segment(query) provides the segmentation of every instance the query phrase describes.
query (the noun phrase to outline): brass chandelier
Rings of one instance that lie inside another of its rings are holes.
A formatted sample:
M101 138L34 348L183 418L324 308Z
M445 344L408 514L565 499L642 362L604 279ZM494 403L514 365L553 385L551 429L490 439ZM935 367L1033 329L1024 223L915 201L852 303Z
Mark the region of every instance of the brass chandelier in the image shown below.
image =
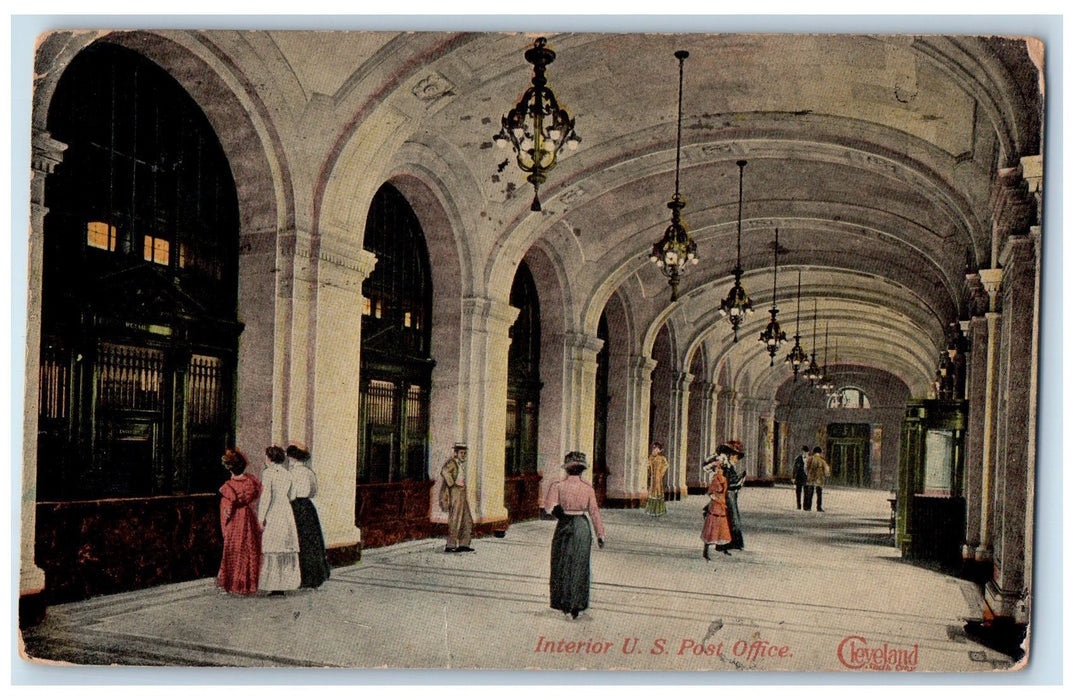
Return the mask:
M800 344L800 315L801 311L800 307L801 297L801 270L798 274L797 301L796 330L794 337L795 343L785 361L792 365L793 379L796 382L799 371L803 364L807 363L808 358Z
M741 283L743 271L741 264L741 242L742 220L743 186L743 173L748 161L740 160L735 163L740 169L737 229L737 243L736 266L733 271L735 278L734 283L727 296L721 302L719 311L721 315L729 318L734 334L734 342L738 341L738 329L744 317L753 312L752 302Z
M781 328L777 320L778 309L776 305L777 273L778 263L779 242L778 227L775 231L774 254L773 281L772 308L770 310L770 320L765 329L759 336L759 341L765 345L770 358L770 366L774 365L774 358L779 348L786 340L786 334Z
M689 265L697 265L697 243L691 238L681 218L681 211L686 204L679 191L680 177L682 117L683 68L685 59L690 55L687 51L681 50L674 53L679 62L678 124L677 131L675 177L675 191L667 206L672 211L671 222L660 239L653 244L650 259L668 279L671 290L671 302L678 300L678 285L681 276L686 273Z
M518 165L534 188L534 197L530 206L531 211L541 211L539 196L539 186L546 181L546 173L555 167L559 153L566 146L571 149L576 148L581 139L575 132L575 121L566 110L560 106L551 88L547 87L546 68L557 56L547 45L546 37L538 37L524 55L525 59L534 66L532 82L515 107L502 117L502 129L493 137L498 147L505 147L510 143L513 148Z

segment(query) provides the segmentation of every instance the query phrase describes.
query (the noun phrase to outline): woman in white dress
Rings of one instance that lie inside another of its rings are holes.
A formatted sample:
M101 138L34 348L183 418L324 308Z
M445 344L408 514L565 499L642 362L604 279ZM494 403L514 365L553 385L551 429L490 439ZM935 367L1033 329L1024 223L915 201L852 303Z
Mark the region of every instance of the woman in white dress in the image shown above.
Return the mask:
M258 510L258 516L262 529L262 562L259 589L273 595L283 595L283 591L299 589L301 581L299 558L299 543L295 521L290 501L293 489L291 475L285 465L286 457L284 449L274 445L266 448L265 468L262 474L262 490Z

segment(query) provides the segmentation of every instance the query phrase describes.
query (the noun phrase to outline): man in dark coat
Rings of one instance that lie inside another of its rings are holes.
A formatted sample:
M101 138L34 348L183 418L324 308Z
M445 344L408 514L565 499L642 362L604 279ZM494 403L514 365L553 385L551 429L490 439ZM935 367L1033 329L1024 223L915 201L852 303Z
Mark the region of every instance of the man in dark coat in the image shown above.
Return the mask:
M803 494L808 478L806 470L806 464L810 456L810 447L804 444L801 449L801 454L795 458L793 469L793 480L795 485L796 501L796 509L802 509L802 500Z
M728 482L728 490L726 496L727 513L731 530L731 540L728 544L717 546L716 549L723 551L734 549L742 550L745 546L741 526L741 517L738 505L738 494L744 482L746 473L744 468L740 473L735 466L745 454L742 441L730 440L719 446L717 453L727 455L727 459L722 465L722 471Z

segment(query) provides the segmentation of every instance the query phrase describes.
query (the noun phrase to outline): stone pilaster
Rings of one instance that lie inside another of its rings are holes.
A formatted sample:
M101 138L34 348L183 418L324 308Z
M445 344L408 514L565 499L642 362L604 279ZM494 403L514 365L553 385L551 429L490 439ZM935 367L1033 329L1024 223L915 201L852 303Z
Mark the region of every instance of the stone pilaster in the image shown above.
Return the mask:
M319 245L310 247L307 258L303 246L298 246L296 258L291 375L293 380L305 373L306 380L292 382L287 440L306 441L312 452L312 462L318 474L320 490L316 499L327 546L344 549L360 542L361 534L355 523L355 493L360 402L361 334L363 301L362 285L376 265L376 257L353 243L353 236L322 237Z
M741 398L736 401L736 433L731 437L741 441L747 454L739 464L739 471L745 468L747 475L751 478L759 477L761 467L759 450L758 409L758 402L752 398Z
M757 408L757 428L758 432L756 454L756 477L763 479L772 479L775 475L774 431L775 427L775 401L758 400L756 404Z
M687 465L690 478L690 485L707 486L704 471L701 467L701 463L709 456L715 452L717 428L716 426L718 386L708 382L700 382L695 385L695 390L700 393L699 407L700 411L699 421L700 431L698 438L697 460Z
M35 536L36 530L38 402L38 379L40 367L42 273L43 270L44 218L48 211L45 200L45 180L61 162L67 146L51 137L47 132L35 130L32 135L29 238L28 244L27 311L26 343L24 361L23 444L23 462L20 513L20 624L33 623L44 612L42 596L45 586L45 573L35 564Z
M597 355L603 346L603 341L598 338L579 333L568 333L565 339L564 348L565 371L564 375L562 424L561 433L563 437L562 454L574 450L584 452L591 461L593 447L596 388Z
M628 380L626 388L625 415L622 438L625 445L623 469L609 475L607 494L609 502L636 507L643 505L647 490L647 471L649 419L652 374L657 365L656 361L644 356L632 356L628 362Z
M984 424L984 415L987 399L987 389L986 385L987 365L988 324L984 316L975 316L968 323L969 328L965 332L968 340L967 375L966 387L968 411L965 441L965 478L963 490L966 501L966 538L962 554L964 560L971 560L975 558L981 535Z
M993 469L995 450L995 421L999 326L1001 314L996 310L997 302L996 296L1003 276L1001 268L980 270L981 281L989 297L989 310L985 315L986 325L985 396L982 420L981 503L980 530L975 557L978 562L990 561L992 556L992 530L991 511L993 496Z
M1030 476L1035 468L1030 429L1035 408L1032 388L1033 346L1029 341L1035 334L1036 281L1034 243L1027 235L1009 236L1001 256L1004 272L1002 294L1003 320L999 345L1002 349L998 374L997 446L995 456L995 540L993 550L994 578L986 588L986 602L994 615L1013 618L1020 623L1027 622L1026 605L1026 545L1032 530L1032 521L1028 506L1032 500L1033 486Z
M506 523L508 516L504 503L504 475L508 352L510 344L509 330L519 311L505 302L487 298L467 297L462 300L462 321L460 351L459 403L460 431L469 448L465 470L469 498L476 523Z
M714 430L712 452L723 442L732 438L735 393L730 387L719 387L717 393L716 416L714 422Z
M688 450L690 398L690 386L694 378L692 374L680 372L673 379L671 390L669 432L667 442L667 455L669 466L666 482L668 500L678 500L687 490L687 471L686 458Z

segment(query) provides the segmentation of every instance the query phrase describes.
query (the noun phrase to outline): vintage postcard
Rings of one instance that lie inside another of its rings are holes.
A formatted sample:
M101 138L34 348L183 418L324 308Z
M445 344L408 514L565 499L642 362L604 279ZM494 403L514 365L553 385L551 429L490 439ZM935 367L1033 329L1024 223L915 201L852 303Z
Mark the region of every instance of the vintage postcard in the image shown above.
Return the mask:
M1042 249L1052 232L1044 221L1045 41L1035 36L956 34L352 31L66 28L37 36L33 59L19 611L21 655L38 664L426 669L927 672L1024 671L1032 661Z

